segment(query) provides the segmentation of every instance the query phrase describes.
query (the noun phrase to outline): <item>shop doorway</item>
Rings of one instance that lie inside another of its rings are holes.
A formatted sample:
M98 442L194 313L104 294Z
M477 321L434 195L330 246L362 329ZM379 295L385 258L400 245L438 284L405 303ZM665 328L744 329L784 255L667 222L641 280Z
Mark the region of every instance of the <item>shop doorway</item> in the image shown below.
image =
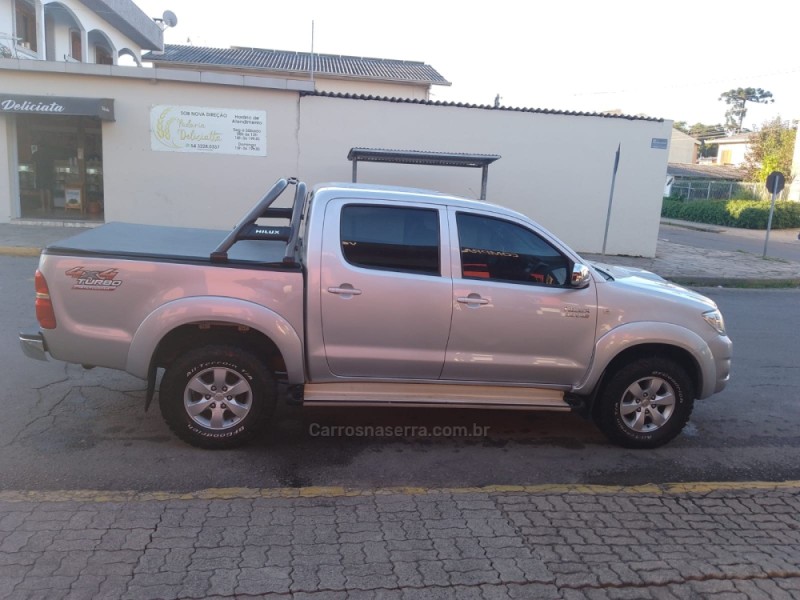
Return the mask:
M21 218L103 221L104 206L101 122L97 118L79 116L17 115L17 139L20 213Z

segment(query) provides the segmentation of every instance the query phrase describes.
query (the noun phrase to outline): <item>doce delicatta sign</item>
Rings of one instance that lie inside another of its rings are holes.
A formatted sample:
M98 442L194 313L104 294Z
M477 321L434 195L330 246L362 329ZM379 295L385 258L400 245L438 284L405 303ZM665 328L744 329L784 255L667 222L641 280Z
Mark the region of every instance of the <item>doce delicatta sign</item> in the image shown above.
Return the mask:
M252 110L163 105L153 106L150 114L151 148L155 151L208 153L259 156L267 156L266 131L266 112Z

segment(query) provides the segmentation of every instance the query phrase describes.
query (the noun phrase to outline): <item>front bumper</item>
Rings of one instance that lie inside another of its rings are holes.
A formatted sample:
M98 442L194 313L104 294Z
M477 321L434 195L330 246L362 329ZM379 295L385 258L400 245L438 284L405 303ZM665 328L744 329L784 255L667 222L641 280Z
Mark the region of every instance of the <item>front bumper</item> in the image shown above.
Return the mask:
M725 388L730 379L732 356L732 341L726 336L720 336L708 345L714 357L715 376L714 380L708 382L707 388L703 397L720 392Z
M27 332L20 332L19 339L22 350L25 355L31 358L38 360L47 361L47 348L46 343L40 331L39 330Z

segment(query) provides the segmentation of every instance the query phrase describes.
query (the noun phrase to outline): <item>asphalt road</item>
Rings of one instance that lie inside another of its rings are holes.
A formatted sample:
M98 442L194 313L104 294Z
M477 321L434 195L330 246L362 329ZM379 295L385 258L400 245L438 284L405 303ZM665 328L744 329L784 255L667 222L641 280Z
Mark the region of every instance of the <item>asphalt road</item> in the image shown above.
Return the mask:
M280 409L265 439L246 449L217 452L197 450L175 439L163 423L156 407L143 413L144 382L123 373L27 359L18 348L17 331L34 322L32 275L36 259L0 257L0 355L3 385L0 389L0 490L46 490L69 489L189 491L213 487L344 486L367 488L404 485L442 487L553 483L632 484L698 481L800 480L800 358L800 290L703 290L722 307L735 345L734 378L726 392L698 403L686 432L666 447L649 451L632 451L611 446L591 424L571 414L393 409L325 410ZM327 425L388 425L489 427L487 437L323 437L311 435Z
M718 250L746 252L762 256L764 249L766 231L713 227L714 231L701 231L662 223L659 230L659 238L674 243L696 247ZM798 237L800 229L771 231L767 251L767 257L800 262L800 241ZM704 227L703 224L697 224L698 227Z

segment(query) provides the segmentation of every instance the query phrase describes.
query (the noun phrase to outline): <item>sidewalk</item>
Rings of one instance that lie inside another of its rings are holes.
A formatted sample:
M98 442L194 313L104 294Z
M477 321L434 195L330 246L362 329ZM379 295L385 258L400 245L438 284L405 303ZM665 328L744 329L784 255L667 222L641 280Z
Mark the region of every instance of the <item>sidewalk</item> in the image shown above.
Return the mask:
M0 492L0 596L6 600L77 599L165 600L281 597L326 600L383 598L392 600L525 598L535 600L742 598L780 600L800 597L800 482L777 484L696 484L626 488L579 486L493 487L470 489L357 491L333 488L207 490L195 493L73 492Z
M800 286L800 263L769 258L743 252L734 252L697 248L659 240L655 258L647 258L620 256L601 256L597 254L583 254L584 258L593 262L629 266L651 271L671 281L686 285L706 286L729 285L747 285ZM76 234L85 229L78 227L63 227L36 225L0 224L0 255L37 256L41 248Z

